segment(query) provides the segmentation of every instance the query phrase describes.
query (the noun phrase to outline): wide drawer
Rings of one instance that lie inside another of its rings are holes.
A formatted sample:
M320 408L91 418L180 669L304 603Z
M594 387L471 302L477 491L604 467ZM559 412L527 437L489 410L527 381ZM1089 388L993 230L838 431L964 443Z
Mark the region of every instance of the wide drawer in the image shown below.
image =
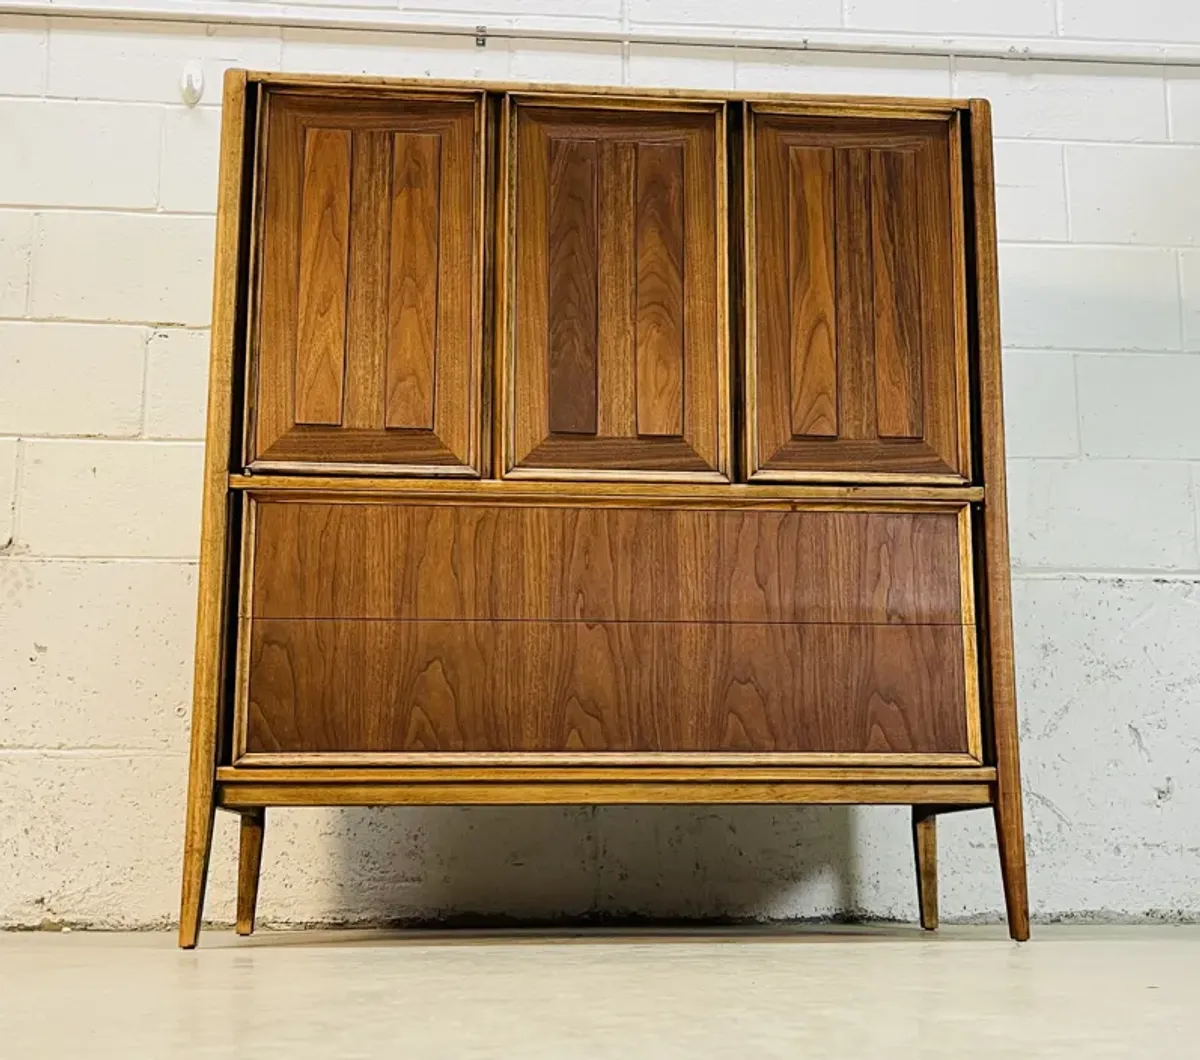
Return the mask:
M974 762L978 756L978 705L967 508L956 504L873 508L776 510L733 507L714 498L711 507L594 507L561 503L506 503L486 498L445 502L262 495L249 498L242 601L236 752L241 764L415 760L466 756L518 761L559 756L660 760L665 756L795 756L870 761Z

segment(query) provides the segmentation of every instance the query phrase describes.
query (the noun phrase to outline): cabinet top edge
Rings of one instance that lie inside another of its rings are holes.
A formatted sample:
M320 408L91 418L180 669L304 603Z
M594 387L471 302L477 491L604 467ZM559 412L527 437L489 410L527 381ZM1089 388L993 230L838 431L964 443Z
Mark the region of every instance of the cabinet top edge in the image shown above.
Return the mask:
M491 93L544 98L556 96L584 100L588 97L704 103L743 102L753 105L782 105L797 108L816 107L823 113L840 110L847 114L860 114L883 109L898 116L910 115L915 117L946 116L970 109L972 100L961 98L939 98L806 94L731 89L721 90L613 85L613 86L531 82L387 77L364 75L313 74L231 69L229 74L245 77L247 81L271 88L306 88L310 89L369 88L394 91L444 93L450 91L475 94Z

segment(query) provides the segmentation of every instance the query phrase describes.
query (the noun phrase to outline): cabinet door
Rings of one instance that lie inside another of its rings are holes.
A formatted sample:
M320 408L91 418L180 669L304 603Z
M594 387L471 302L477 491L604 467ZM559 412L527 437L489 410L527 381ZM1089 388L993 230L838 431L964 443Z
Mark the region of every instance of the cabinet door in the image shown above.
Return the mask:
M915 119L827 118L751 108L748 126L747 466L751 480L798 481L810 480L964 482L969 476L966 323L960 152L956 117Z
M282 92L267 97L264 152L260 155L258 301L251 348L251 414L246 457L254 469L293 469L334 464L333 470L370 469L382 472L478 476L480 469L481 344L483 203L482 96L476 93L334 98Z
M612 100L585 106L574 100L511 96L506 102L507 204L501 376L504 410L501 434L505 476L561 478L629 477L727 480L729 465L724 104L665 104Z

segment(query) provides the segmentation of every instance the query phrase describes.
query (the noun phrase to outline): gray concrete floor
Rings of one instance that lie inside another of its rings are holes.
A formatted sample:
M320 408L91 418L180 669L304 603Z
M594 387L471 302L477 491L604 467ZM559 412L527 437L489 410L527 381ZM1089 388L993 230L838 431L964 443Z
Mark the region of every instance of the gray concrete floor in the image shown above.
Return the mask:
M168 934L0 933L0 1056L16 1058L171 1058L246 1057L254 1060L375 1057L542 1060L546 1058L868 1058L1173 1058L1200 1057L1200 927L1042 927L1028 945L1013 945L999 928L949 927L930 937L908 927L735 929L730 931L429 933L425 932L264 932L244 941L227 930L207 929L196 952L180 952Z

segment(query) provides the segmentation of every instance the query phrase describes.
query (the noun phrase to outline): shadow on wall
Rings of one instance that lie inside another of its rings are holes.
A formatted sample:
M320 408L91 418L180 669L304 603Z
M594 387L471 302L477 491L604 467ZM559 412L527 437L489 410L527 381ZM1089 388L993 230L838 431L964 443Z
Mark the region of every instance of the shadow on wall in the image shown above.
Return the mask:
M641 919L760 920L804 916L853 919L861 910L854 872L856 829L851 807L490 807L269 812L267 857L264 862L262 921L498 925L515 923L616 922ZM310 814L319 814L325 856L313 856Z

